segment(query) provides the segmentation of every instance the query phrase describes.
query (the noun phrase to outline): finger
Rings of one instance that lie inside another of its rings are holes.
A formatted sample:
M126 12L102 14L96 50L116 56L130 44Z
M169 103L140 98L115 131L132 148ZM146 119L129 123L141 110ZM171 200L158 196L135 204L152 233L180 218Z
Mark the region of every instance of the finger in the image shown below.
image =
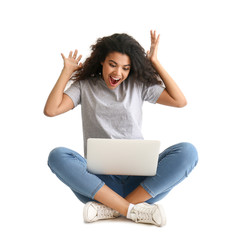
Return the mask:
M82 56L83 55L79 55L77 59L75 59L79 62L81 60Z
M83 64L81 62L79 65L79 68L82 68L83 66Z
M73 57L72 56L72 51L70 51L69 54L69 58Z
M153 35L153 31L151 29L150 31L151 42L152 44Z
M64 61L65 59L65 57L63 53L61 53L61 55L63 59Z
M157 45L159 43L160 35L159 33L156 40Z
M146 56L148 59L149 57L150 51L148 49Z
M73 57L75 60L78 52L77 48L74 52Z
M76 69L79 70L83 67L83 64L81 62L77 67Z
M151 29L151 43L154 43L156 40L156 31L152 31Z

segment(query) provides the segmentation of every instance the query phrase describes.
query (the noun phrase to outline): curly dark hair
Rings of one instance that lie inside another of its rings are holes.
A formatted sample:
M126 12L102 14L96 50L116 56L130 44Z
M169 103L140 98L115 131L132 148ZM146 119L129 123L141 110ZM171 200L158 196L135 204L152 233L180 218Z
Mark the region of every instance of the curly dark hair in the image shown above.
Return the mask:
M159 75L155 70L146 55L144 48L132 37L124 33L120 34L117 33L110 36L99 38L95 44L91 46L92 53L85 61L82 68L76 72L72 78L72 80L82 80L90 78L94 76L100 75L102 71L102 67L101 62L105 62L104 61L107 55L113 52L117 52L128 55L130 58L131 64L131 68L129 76L133 76L136 80L154 84L161 84L160 80Z

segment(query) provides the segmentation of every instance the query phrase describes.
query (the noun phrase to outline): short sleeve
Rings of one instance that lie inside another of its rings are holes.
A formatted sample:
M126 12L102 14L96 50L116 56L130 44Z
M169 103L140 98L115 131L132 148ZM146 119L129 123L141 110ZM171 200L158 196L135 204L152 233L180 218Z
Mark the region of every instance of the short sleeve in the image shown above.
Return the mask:
M64 91L65 94L69 96L72 100L74 104L74 108L75 107L81 103L81 90L80 83L79 81L75 81L68 89Z
M165 85L159 84L144 84L142 91L142 95L143 101L147 101L151 103L153 103L155 104L163 91L165 87L163 86Z

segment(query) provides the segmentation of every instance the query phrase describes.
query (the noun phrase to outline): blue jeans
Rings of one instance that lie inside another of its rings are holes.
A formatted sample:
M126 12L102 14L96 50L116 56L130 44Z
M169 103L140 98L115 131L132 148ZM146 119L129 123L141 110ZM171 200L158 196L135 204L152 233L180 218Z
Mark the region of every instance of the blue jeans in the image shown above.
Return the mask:
M61 147L53 149L51 152L48 159L48 164L53 173L73 191L80 201L84 203L90 201L94 201L94 196L101 187L105 184L121 196L125 197L136 188L140 185L153 197L146 202L149 203L153 203L159 201L169 193L171 189L183 180L192 170L196 165L198 161L198 155L195 147L189 143L180 143L168 148L159 155L158 166L157 171L155 176L133 176L111 175L98 175L92 174L87 171L87 160L75 151Z

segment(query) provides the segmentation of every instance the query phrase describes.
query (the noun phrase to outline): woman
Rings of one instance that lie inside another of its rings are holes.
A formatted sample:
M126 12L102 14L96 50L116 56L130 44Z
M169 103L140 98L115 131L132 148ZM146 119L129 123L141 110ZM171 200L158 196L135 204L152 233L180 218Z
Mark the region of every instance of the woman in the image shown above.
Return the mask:
M50 153L48 161L49 166L59 179L69 186L78 198L85 204L83 213L85 222L93 222L97 220L118 217L120 214L136 222L147 223L162 226L166 223L164 211L160 205L154 204L168 194L170 190L188 175L197 163L198 159L197 152L194 146L189 143L181 143L170 147L159 155L159 167L156 175L151 177L137 176L96 175L88 172L86 160L87 138L144 139L141 132L142 112L142 102L147 101L175 107L185 107L186 99L177 85L161 65L157 58L158 43L160 35L156 36L156 31L151 31L151 47L147 54L137 41L127 34L116 34L98 39L95 45L92 45L92 53L83 64L79 62L82 56L78 56L78 51L70 52L68 58L63 55L64 67L58 80L49 96L44 109L45 115L52 117L68 111L81 103L85 158L76 152L65 148L56 148ZM66 85L70 79L75 79L74 83L65 91Z

